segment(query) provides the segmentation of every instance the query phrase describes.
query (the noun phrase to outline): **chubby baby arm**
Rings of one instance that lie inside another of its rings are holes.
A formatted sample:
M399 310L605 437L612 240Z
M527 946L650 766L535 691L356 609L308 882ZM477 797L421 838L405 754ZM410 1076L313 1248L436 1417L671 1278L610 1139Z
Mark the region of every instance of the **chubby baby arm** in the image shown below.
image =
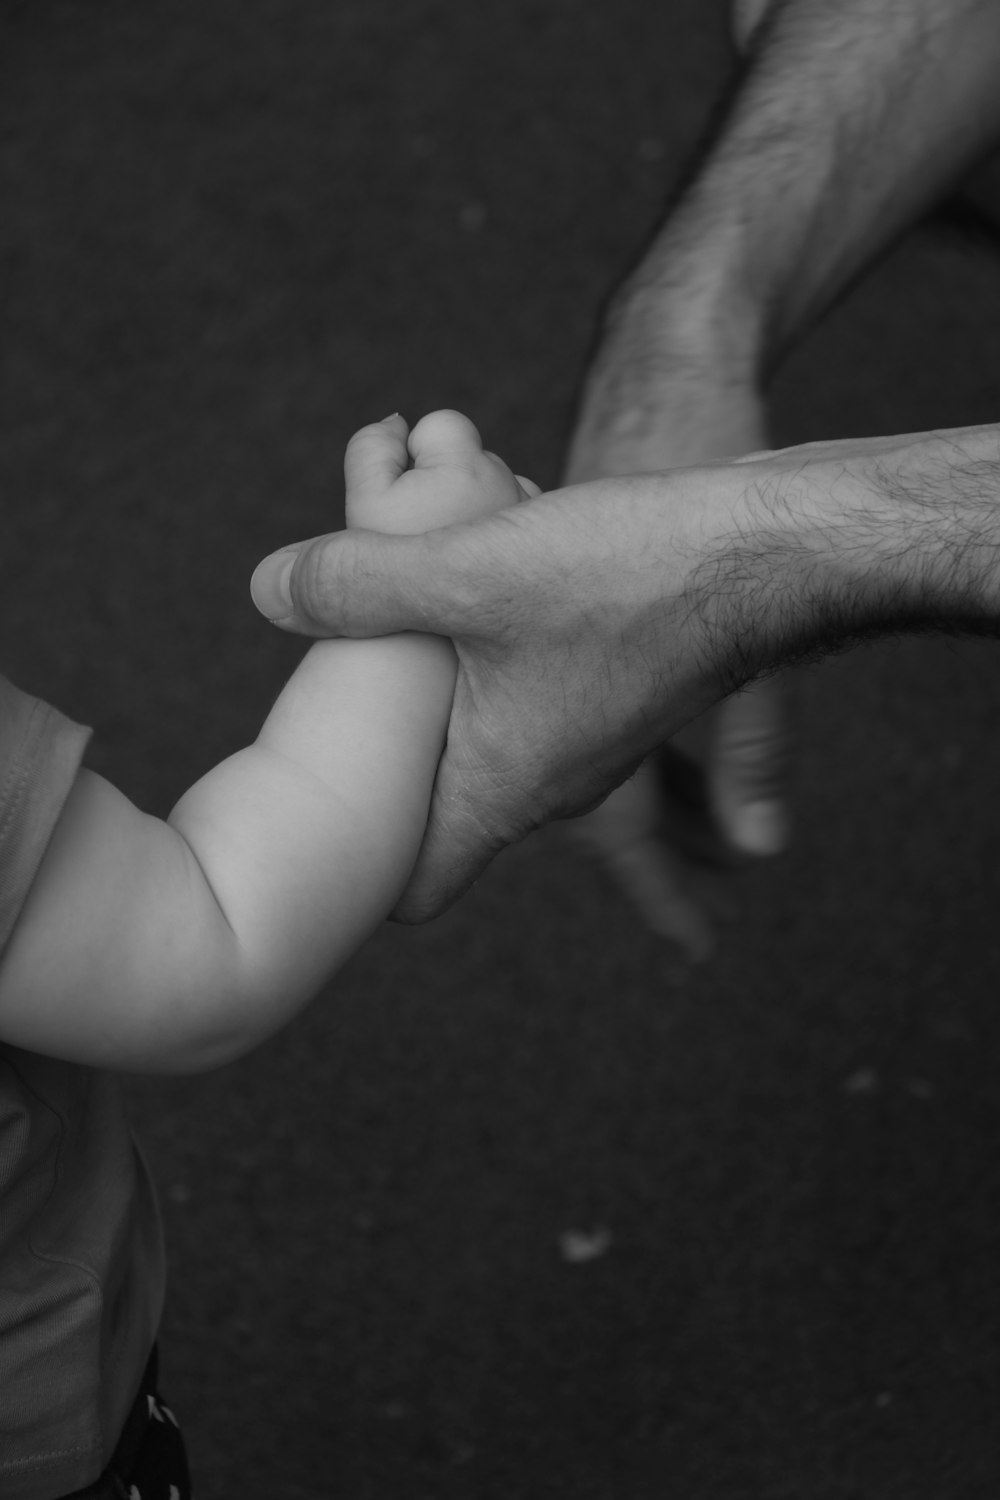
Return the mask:
M283 690L255 742L214 769L184 795L166 822L145 816L103 779L85 770L78 779L0 968L0 1037L13 1044L95 1065L134 1071L196 1071L231 1062L288 1021L391 910L418 853L450 708L455 662L449 642L412 634L365 641L322 641L313 646ZM438 412L408 431L398 416L364 429L352 439L345 461L348 524L411 532L474 518L520 500L527 492L499 460L484 452L474 427L456 413Z

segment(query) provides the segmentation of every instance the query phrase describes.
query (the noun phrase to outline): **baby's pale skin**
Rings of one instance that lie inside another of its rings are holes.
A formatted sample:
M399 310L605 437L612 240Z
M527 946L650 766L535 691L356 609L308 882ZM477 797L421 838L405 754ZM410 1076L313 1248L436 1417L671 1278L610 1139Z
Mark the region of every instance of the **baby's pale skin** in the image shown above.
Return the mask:
M74 786L0 966L0 1041L36 1052L99 1067L140 1072L194 1072L222 1065L247 1052L293 1017L389 913L406 883L421 842L456 679L453 648L442 638L413 634L360 641L322 641L312 646L271 710L255 742L214 768L182 797L166 821L144 814L104 778L84 768ZM362 430L350 441L345 460L347 521L353 527L410 533L476 519L536 493L482 446L473 424L455 412L436 412L409 430L398 415Z

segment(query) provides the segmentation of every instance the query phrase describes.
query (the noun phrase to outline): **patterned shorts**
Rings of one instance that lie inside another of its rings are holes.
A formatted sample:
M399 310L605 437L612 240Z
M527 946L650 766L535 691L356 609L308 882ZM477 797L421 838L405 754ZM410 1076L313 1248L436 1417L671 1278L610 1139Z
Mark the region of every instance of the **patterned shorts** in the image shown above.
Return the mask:
M154 1347L140 1388L109 1466L94 1483L68 1496L64 1500L192 1500L192 1488L183 1440L176 1418L157 1392L157 1355Z

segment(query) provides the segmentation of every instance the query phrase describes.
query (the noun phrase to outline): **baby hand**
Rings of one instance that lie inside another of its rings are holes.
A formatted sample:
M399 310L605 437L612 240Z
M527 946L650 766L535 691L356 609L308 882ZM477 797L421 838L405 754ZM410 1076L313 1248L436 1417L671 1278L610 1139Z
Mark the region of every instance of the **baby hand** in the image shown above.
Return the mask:
M457 411L440 410L423 417L411 431L402 416L395 415L361 429L349 441L345 455L346 515L348 527L398 533L416 533L482 517L539 494L538 486L514 474L498 456L484 450L476 427Z

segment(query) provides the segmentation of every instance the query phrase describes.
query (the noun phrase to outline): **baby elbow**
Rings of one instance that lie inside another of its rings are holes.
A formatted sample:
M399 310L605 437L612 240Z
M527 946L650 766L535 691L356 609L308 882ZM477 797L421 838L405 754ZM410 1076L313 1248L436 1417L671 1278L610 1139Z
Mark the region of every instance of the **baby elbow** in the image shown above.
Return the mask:
M171 1076L195 1076L216 1071L238 1060L252 1049L252 1043L244 1043L242 1039L222 1035L209 1037L187 1037L150 1059L143 1070Z
M215 1071L236 1061L254 1049L263 1036L261 1012L253 996L229 987L214 987L208 984L195 995L175 995L162 1007L139 1046L144 1055L137 1070L176 1075L194 1075Z

